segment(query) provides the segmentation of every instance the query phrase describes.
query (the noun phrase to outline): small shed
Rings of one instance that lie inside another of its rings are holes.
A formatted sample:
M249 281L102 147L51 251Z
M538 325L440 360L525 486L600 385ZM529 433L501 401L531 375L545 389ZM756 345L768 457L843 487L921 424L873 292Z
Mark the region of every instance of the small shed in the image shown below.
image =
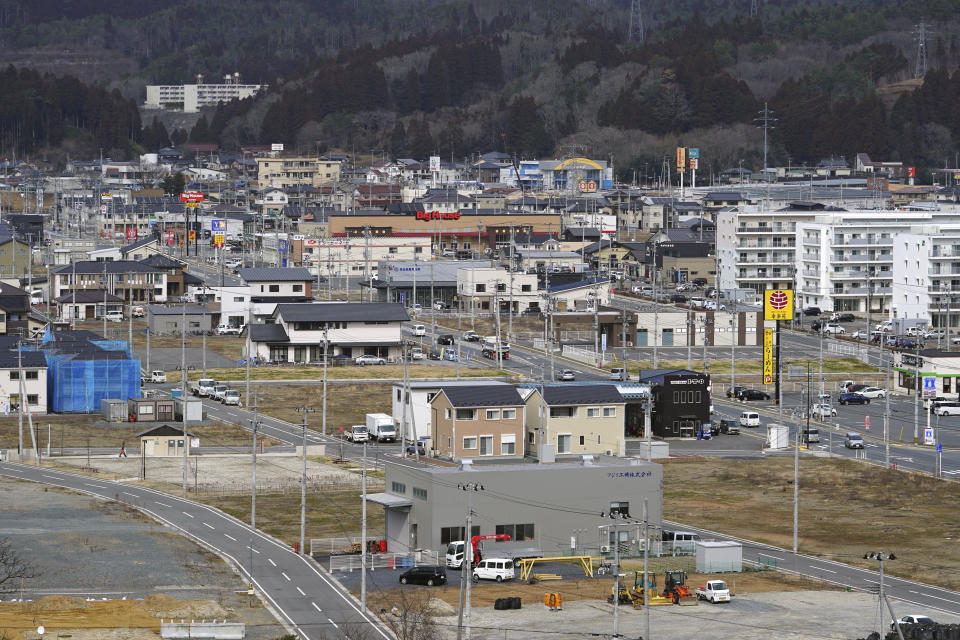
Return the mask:
M160 425L137 434L142 455L154 457L175 457L183 455L184 440L182 428L177 428L170 425ZM200 446L196 436L188 431L187 435L192 441L190 446ZM188 447L187 455L191 455Z
M161 335L180 334L184 327L187 333L196 335L200 332L208 332L212 330L214 315L209 309L199 305L172 305L168 306L150 305L147 308L147 324L152 335Z
M157 420L156 414L157 412L157 400L154 398L131 398L128 403L130 420L133 422L153 422Z
M184 404L186 408L186 422L201 422L203 419L203 406L201 398L189 398L176 397L172 399L174 403L174 419L181 422L183 419Z
M128 418L128 404L126 400L120 399L101 399L100 407L101 411L101 415L104 420L108 422L126 422Z
M770 449L782 449L789 446L789 429L786 425L776 424L769 424L767 428L767 436L766 447Z
M742 572L742 544L734 541L696 541L696 573Z

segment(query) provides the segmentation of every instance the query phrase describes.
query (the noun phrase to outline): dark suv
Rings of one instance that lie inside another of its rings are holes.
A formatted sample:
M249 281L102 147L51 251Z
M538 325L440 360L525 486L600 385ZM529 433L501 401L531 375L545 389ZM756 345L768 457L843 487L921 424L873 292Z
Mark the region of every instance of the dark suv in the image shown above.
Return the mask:
M453 335L449 334L443 334L438 337L437 342L438 345L454 345L454 339Z
M432 586L446 584L447 580L446 571L444 567L435 565L424 565L412 568L400 575L399 580L400 584L422 584L428 586Z

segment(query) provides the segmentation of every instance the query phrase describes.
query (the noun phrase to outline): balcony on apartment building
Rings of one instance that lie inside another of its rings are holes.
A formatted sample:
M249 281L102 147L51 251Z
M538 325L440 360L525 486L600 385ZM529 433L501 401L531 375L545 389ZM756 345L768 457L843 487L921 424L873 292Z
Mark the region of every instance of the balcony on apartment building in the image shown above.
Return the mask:
M868 288L864 286L862 287L853 287L835 288L830 293L834 296L867 296L868 292ZM872 291L871 296L887 296L892 295L892 287L878 287L874 286Z
M835 251L833 257L833 261L852 262L860 263L867 262L888 262L892 260L892 253L888 251L886 252L874 252L876 251L854 253L839 251Z
M758 264L781 265L789 264L793 262L793 256L773 253L774 254L761 254L751 256L739 256L735 264Z
M764 224L750 225L742 224L737 227L737 233L794 233L796 229L796 223L788 223L776 222L769 225Z
M942 247L934 246L929 255L929 259L941 259L960 258L960 247Z
M844 235L841 235L832 237L831 246L855 246L859 247L868 246L892 246L893 241L891 237L882 238L878 236L869 236L865 238L851 238Z

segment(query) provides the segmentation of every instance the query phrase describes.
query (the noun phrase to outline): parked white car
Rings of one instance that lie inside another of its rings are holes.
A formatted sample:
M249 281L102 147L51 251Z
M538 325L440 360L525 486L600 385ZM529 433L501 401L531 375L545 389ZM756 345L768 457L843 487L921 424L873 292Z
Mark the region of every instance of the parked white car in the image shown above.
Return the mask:
M243 327L235 327L230 325L222 324L217 327L216 331L217 335L238 335L238 336L242 333Z
M108 311L105 316L107 321L116 322L122 322L124 318L123 311Z
M838 324L834 323L829 323L824 326L823 332L835 335L843 335L845 332L844 328Z
M416 336L421 337L426 335L426 330L424 324L417 324L413 326L413 335Z
M727 309L725 304L719 303L715 300L707 300L703 307L707 310L720 311Z
M878 398L883 399L886 395L886 391L882 389L874 387L868 387L857 392L865 397L873 399Z
M510 559L502 558L482 559L474 569L472 575L472 580L476 583L481 579L494 580L501 582L514 579L515 575L514 562Z
M838 414L837 410L828 404L816 404L811 410L811 417L826 421L828 418L837 416Z

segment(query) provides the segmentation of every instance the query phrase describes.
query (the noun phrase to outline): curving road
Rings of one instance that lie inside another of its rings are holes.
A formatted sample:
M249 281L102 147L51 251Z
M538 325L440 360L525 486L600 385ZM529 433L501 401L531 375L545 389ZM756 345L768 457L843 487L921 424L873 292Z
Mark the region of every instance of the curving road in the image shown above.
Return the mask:
M276 615L302 640L355 636L361 627L371 637L390 640L393 636L383 628L376 618L362 611L359 602L321 571L312 560L265 534L214 508L150 489L68 473L12 463L0 463L0 475L47 484L130 505L218 554L235 567L264 598Z

